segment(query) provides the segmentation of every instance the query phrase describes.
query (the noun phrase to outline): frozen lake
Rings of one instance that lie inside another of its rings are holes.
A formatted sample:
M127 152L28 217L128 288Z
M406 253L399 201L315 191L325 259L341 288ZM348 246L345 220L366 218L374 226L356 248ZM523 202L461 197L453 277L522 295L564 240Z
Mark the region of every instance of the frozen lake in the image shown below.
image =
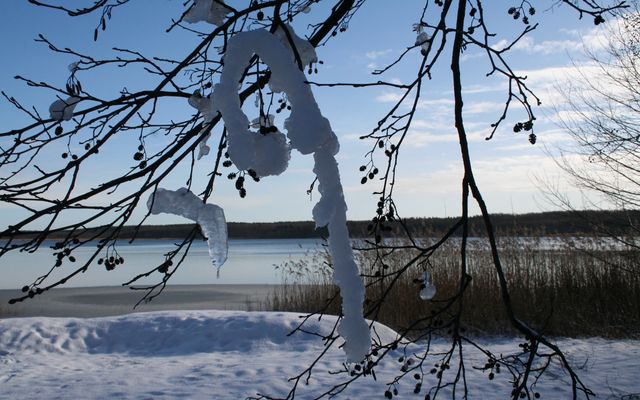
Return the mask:
M212 266L205 241L195 241L186 259L171 279L170 284L273 284L280 283L280 276L274 266L289 260L301 259L307 251L319 248L321 241L317 239L246 239L244 240L230 240L228 261L222 267L218 278L216 272L216 268ZM64 287L118 286L137 275L155 267L163 261L165 253L175 248L172 240L138 240L132 244L123 243L118 245L118 252L125 260L124 264L117 266L115 270L106 271L104 267L94 262L86 273L80 274L68 282ZM0 289L15 289L31 283L37 277L47 272L52 266L55 260L51 246L53 242L45 244L33 254L11 252L0 258ZM75 250L73 254L78 261L74 263L65 262L62 267L56 269L54 277L62 278L67 273L81 266L81 262L89 257L96 247L88 245ZM156 273L144 282L153 283L161 280L162 274Z
M171 279L170 284L192 285L197 284L231 284L248 285L277 284L281 283L280 275L274 266L290 260L298 260L309 251L320 248L321 240L317 239L239 239L229 241L229 257L221 269L219 279L216 273L216 268L212 266L205 241L195 241L184 263ZM158 266L164 259L164 254L175 248L174 244L178 240L138 240L131 245L124 241L117 248L118 252L125 260L124 264L117 266L115 270L106 271L104 266L94 263L86 273L78 275L67 283L66 287L118 286L135 276ZM35 278L47 272L52 266L55 260L51 246L54 242L48 242L33 254L11 252L0 258L0 289L17 289L33 282ZM498 245L502 248L526 247L542 250L559 250L567 247L570 241L573 247L594 249L603 247L621 250L623 246L609 238L591 238L587 237L565 238L546 237L540 238L516 237L499 239ZM75 263L66 262L62 268L56 269L52 278L62 278L75 268L79 268L82 261L88 259L95 247L87 244L74 251ZM469 238L470 250L488 248L488 241L480 238ZM141 282L148 283L157 283L163 275L155 272L151 277ZM459 238L452 238L450 245L459 246ZM427 244L436 240L432 239L424 239Z

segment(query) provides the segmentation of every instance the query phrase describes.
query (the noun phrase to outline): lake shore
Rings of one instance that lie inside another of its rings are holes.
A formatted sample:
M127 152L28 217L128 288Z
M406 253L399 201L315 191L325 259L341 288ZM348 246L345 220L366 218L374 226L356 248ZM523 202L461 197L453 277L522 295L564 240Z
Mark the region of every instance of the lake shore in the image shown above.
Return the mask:
M0 290L0 318L45 316L43 317L97 317L121 315L139 312L174 310L257 310L261 304L278 285L224 284L212 284L208 285L168 285L162 294L149 303L143 303L134 309L134 305L143 297L145 291L134 291L128 288L119 286L66 288L53 289L46 293L13 305L8 304L9 299L21 295L15 290Z

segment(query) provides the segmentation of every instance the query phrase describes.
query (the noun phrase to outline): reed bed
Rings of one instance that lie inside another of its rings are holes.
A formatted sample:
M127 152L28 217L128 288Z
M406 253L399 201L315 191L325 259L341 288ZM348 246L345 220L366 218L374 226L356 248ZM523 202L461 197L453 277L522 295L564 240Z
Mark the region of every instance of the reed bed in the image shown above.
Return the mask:
M545 334L570 337L593 336L624 338L640 338L640 253L636 249L622 247L605 239L591 238L549 238L532 236L527 238L506 237L499 241L500 255L509 289L512 304L517 316ZM385 269L372 251L357 251L357 258L367 286L365 310L369 310L386 291L382 306L367 316L401 331L438 310L459 290L461 273L460 241L452 240L435 251L425 264L411 266L393 282L394 273L404 267L416 252L402 249L384 258ZM340 301L337 289L333 283L330 259L324 246L298 261L290 261L278 266L282 274L282 285L272 293L261 308L269 310L339 314ZM462 324L467 330L483 334L508 334L513 332L502 302L497 276L486 241L478 239L469 242L466 260L468 274L471 280L462 297ZM436 297L428 301L420 300L419 293L420 285L414 281L421 276L424 270L429 270L437 289ZM375 277L375 271L382 271L387 278ZM425 327L412 325L419 330Z

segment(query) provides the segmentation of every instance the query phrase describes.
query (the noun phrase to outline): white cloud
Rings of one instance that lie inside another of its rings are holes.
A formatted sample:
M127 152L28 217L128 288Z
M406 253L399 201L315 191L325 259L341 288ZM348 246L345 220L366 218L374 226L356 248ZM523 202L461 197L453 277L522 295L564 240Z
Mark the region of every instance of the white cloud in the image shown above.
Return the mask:
M354 133L349 133L347 134L343 134L339 136L340 140L359 141L361 136L363 135Z
M501 50L507 46L509 45L509 41L508 41L505 39L501 39L496 43L492 45L491 46L492 49L500 51Z
M627 29L623 25L622 20L618 18L610 20L605 24L594 27L583 33L581 38L583 46L581 50L586 49L593 51L599 51L611 44L612 39L615 39L616 34L626 36L623 32Z
M477 84L473 85L468 85L462 89L462 94L479 94L491 92L502 92L507 89L507 84L501 81L501 82L491 85L481 85Z
M404 140L405 145L409 145L408 149L425 147L429 145L440 143L459 143L458 133L452 124L447 125L437 124L420 123L414 124ZM467 130L467 142L484 142L488 132L485 128L478 130Z
M524 51L530 54L542 54L546 55L563 52L569 53L570 55L575 56L586 51L597 52L607 47L619 36L626 37L629 28L624 26L622 18L613 18L602 24L586 29L560 29L559 32L569 37L568 39L546 40L537 43L534 38L530 36L526 36L514 45L513 49Z
M388 103L393 103L397 102L401 99L402 95L398 93L390 92L385 92L375 97L375 100L379 102Z
M371 51L365 53L365 57L371 60L375 60L388 54L392 52L392 50L390 49L385 49L387 50Z
M514 50L518 50L526 52L530 54L541 54L546 55L574 51L582 46L582 42L579 40L573 40L569 39L565 40L547 40L539 42L536 42L534 38L530 37L524 37L516 43L513 47Z
M570 142L570 138L564 130L559 128L552 129L548 129L536 131L537 139L536 147L540 147L544 148L556 146ZM527 136L520 136L519 140L514 141L510 140L506 143L496 146L494 150L505 152L510 152L529 151L534 147L527 141Z
M409 144L409 146L417 148L422 148L430 144L437 143L449 143L456 142L458 139L457 135L454 130L450 130L451 133L446 133L436 134L431 131L421 130L411 130L405 139L405 144Z
M463 63L464 62L482 57L486 55L486 53L484 52L478 51L470 52L466 51L461 57L460 59Z
M449 98L440 98L438 99L421 100L420 102L420 106L422 107L437 106L453 106L455 102L454 101L453 99Z
M489 101L469 101L464 103L463 113L467 115L475 114L496 113L500 113L504 107L504 103Z
M598 66L592 63L583 62L585 63L576 63L572 65L549 67L531 70L520 70L515 72L519 76L526 77L525 83L535 91L539 91L543 89L552 89L569 85L574 86L582 82L591 81L598 81L601 76L602 71Z
M513 45L512 50L522 51L531 54L538 54L547 55L559 53L564 53L575 54L576 52L582 52L586 49L599 50L606 46L610 37L610 30L617 31L621 25L619 20L613 19L605 25L596 26L586 30L574 30L560 29L559 32L569 37L568 38L537 41L533 36L529 35L523 37ZM504 39L491 46L493 49L500 50L512 43Z
M496 157L488 159L472 161L475 176L481 189L485 193L537 193L539 190L535 182L535 177L544 174L556 178L563 174L551 157L539 154L533 155L527 155ZM395 185L396 190L413 194L456 193L460 191L461 181L463 172L461 163L451 163L440 169L400 177Z

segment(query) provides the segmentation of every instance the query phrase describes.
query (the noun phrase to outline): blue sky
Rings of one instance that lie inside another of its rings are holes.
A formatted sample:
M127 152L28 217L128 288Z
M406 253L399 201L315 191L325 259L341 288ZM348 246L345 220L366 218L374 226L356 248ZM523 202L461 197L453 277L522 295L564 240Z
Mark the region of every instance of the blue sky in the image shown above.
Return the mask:
M513 133L511 128L523 115L515 109L491 141L484 140L502 110L506 94L504 80L484 77L490 66L474 49L465 54L462 67L465 90L465 116L477 179L491 212L536 212L554 208L540 192L540 180L554 184L579 204L579 193L567 184L545 150L566 142L566 136L553 122L558 118L552 106L559 99L553 88L566 80L566 74L575 74L572 63L581 63L580 50L584 43L598 43L599 34L590 19L579 20L575 13L565 7L548 9L555 1L540 4L533 22L540 22L540 27L510 53L511 66L529 77L530 84L544 103L537 111L536 133L540 142L531 147L526 135ZM28 87L12 78L18 75L63 86L68 76L67 65L76 60L72 57L52 54L46 47L32 40L41 32L55 43L97 56L112 53L111 47L125 47L154 56L179 58L189 53L198 41L193 35L178 29L168 34L163 31L182 10L183 1L155 0L151 8L148 1L135 1L114 11L114 17L96 43L92 41L93 30L98 23L97 15L77 18L17 1L7 2L0 17L0 44L3 56L0 65L0 88L46 115L49 105L55 98L51 92ZM414 127L403 150L396 188L396 201L403 216L451 216L460 214L460 181L462 170L456 136L453 127L451 79L447 60L443 58L431 81L426 82ZM415 41L412 25L420 18L422 1L394 1L370 0L351 22L348 30L317 51L324 63L310 79L319 82L365 82L380 79L371 75L372 71L390 62ZM313 88L321 110L330 121L341 142L339 159L350 219L368 219L374 216L376 199L371 193L380 188L376 181L361 186L359 168L372 144L357 138L370 132L398 95L396 90L377 87L367 89ZM247 185L248 196L241 200L230 181L220 180L210 201L224 207L228 221L262 221L309 220L317 194L311 200L305 192L313 178L311 157L293 153L289 169L281 176L267 178L258 184ZM116 69L78 74L84 87L107 98L116 97L124 86L131 90L154 86L155 81L139 71ZM84 176L86 188L98 179L117 172L119 163L128 163L137 145L135 138L123 135L117 148L89 165ZM507 15L505 2L489 1L487 12L489 25L496 34L494 46L499 47L516 36L523 24ZM419 53L415 52L407 60L385 75L384 80L408 82L419 65ZM22 125L27 121L4 100L0 105L1 130L6 131ZM196 163L196 187L204 183L215 159L210 155ZM184 101L162 109L168 118L194 112ZM0 215L0 225L11 224L20 213L3 205ZM184 185L185 175L173 174L164 187L175 189ZM187 222L177 217L153 216L148 223ZM44 158L53 164L61 162L59 152L53 151ZM307 20L294 24L298 35L304 36ZM318 6L308 16L312 22L315 13L327 12ZM212 29L205 24L198 24L199 29ZM159 138L155 145L160 146L166 138Z

